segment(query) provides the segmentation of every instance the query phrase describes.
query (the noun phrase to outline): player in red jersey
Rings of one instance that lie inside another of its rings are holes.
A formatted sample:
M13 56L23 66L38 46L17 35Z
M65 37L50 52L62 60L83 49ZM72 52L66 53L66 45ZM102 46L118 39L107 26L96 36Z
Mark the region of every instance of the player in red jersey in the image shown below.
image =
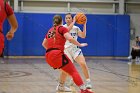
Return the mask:
M46 35L46 36L42 44L45 49L47 50L46 53L46 61L49 65L55 69L59 69L65 72L66 73L67 73L72 77L74 82L80 89L81 90L80 93L94 93L90 91L86 89L86 88L83 82L81 77L75 67L71 61L64 53L64 47L66 40L66 39L70 41L72 43L80 47L88 46L87 45L87 43L81 43L81 44L77 41L69 34L68 29L62 26L63 23L62 18L60 15L55 15L53 19L53 23L54 23L53 27L51 28L50 29ZM60 85L61 87L61 84Z
M12 9L8 4L7 2L4 2L4 0L0 0L0 57L2 55L4 47L4 41L3 28L3 24L6 18L7 18L9 23L11 27L7 34L6 35L7 39L10 40L14 37L14 34L18 27L18 24L16 18Z

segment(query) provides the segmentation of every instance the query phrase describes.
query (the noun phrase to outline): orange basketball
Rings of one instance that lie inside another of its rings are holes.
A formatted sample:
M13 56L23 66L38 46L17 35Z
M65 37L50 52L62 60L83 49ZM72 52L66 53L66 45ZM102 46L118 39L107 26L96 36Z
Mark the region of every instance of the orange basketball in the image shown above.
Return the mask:
M81 13L77 13L75 17L77 25L78 24L84 24L86 22L87 18L85 14L80 12Z

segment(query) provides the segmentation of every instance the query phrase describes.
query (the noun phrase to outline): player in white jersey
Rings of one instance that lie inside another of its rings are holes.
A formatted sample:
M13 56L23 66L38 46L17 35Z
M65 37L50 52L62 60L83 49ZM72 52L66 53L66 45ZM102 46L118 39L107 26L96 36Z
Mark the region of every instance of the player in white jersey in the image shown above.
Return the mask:
M77 46L73 44L68 41L66 41L65 46L65 51L64 49L65 54L69 57L72 62L76 61L81 67L86 80L86 88L91 89L92 87L90 77L88 68L86 63L85 58L83 55L82 50ZM66 24L64 25L63 26L68 28L69 32L73 37L73 39L74 37L76 41L78 37L85 38L86 36L86 25L87 21L83 26L83 31L81 31L79 27L74 25L75 23L75 17L73 18L71 13L67 13L69 14L66 14L65 19ZM60 81L56 89L56 90L69 91L71 90L66 87L64 87L64 84L66 80L67 74L63 72L62 72L60 76Z

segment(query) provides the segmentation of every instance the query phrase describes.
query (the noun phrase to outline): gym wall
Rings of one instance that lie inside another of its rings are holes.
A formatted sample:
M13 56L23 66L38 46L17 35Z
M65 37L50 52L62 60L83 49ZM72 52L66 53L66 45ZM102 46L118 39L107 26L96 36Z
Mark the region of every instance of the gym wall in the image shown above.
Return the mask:
M87 35L86 39L77 39L81 42L87 42L88 44L88 46L83 48L82 49L85 56L118 56L128 56L129 54L130 26L130 19L129 15L112 15L106 14L104 15L88 14L87 15L88 20L87 25ZM52 19L54 15L53 13L16 13L16 16L18 20L19 26L18 30L17 31L13 40L9 42L9 41L6 40L5 45L5 55L12 56L41 56L45 54L45 50L42 46L42 42L48 30L52 25ZM6 33L10 27L9 26L7 21L4 25L5 31L4 31L6 35ZM64 20L64 14L61 14L63 18ZM82 26L77 24L75 25L79 25L82 30Z

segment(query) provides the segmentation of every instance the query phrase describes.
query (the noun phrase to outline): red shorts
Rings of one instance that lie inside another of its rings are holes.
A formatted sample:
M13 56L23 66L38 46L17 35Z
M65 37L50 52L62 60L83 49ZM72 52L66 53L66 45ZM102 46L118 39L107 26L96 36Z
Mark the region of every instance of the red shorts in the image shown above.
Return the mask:
M2 54L4 47L4 37L3 33L0 32L0 56Z
M70 59L60 50L53 50L51 51L47 53L46 53L45 57L46 55L46 62L52 67L58 69L64 66L64 63L66 66L67 62L70 62Z

